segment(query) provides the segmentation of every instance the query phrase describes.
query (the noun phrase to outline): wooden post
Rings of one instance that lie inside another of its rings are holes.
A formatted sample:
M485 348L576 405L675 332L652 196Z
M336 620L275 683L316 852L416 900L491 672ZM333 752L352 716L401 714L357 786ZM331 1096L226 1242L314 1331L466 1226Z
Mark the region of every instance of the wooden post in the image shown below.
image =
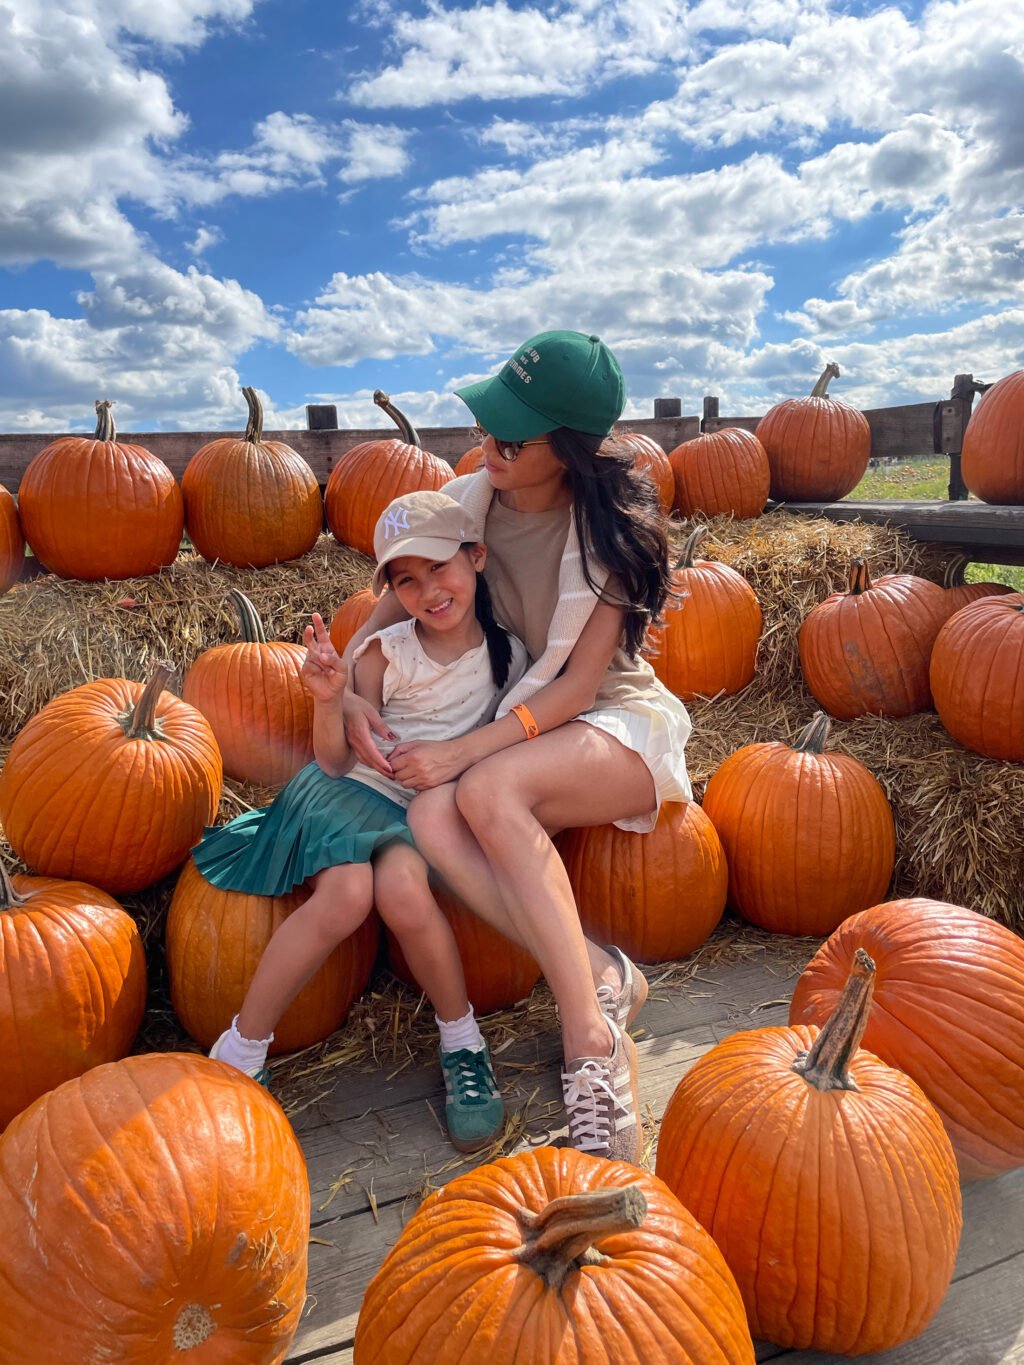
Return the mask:
M703 400L703 413L700 428L702 434L709 434L716 431L719 418L719 398L715 396L705 396Z
M970 418L974 396L978 389L972 374L957 374L955 378L950 398L958 401L959 412L953 416L954 426L952 443L949 450L950 470L948 493L948 501L965 501L968 497L968 490L963 480L961 469L961 455L963 443L963 436Z
M654 399L654 419L669 419L681 416L681 400L676 397L667 397Z
M307 429L311 431L318 430L338 430L336 405L332 404L306 404Z

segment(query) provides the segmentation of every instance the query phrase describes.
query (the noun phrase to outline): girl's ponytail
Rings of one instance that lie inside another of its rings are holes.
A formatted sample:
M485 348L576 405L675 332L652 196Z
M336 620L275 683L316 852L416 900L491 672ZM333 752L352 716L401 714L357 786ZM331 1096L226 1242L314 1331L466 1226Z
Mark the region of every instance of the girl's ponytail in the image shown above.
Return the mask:
M503 688L507 680L511 664L512 653L511 642L507 633L498 623L494 615L492 600L489 588L482 572L478 572L476 579L475 613L484 632L490 659L493 681L498 688Z

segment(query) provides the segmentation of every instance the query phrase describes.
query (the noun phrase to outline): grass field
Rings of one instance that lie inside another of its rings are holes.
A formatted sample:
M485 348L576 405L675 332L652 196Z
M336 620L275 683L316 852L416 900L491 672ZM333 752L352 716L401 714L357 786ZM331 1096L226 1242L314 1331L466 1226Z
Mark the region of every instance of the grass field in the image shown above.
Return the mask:
M948 495L949 459L939 457L932 460L921 460L870 469L854 490L848 495L850 500L873 501L888 500L945 500ZM997 581L1005 583L1020 591L1024 591L1024 566L1005 566L988 563L970 563L964 573L967 582Z

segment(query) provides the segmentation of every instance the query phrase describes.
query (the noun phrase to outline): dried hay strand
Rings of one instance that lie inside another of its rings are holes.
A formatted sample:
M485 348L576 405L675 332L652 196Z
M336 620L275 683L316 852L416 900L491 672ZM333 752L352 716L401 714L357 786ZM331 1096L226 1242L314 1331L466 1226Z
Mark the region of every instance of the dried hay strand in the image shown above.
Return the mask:
M178 682L197 655L210 647L239 640L236 617L227 594L236 587L253 601L270 639L299 641L312 611L319 611L327 622L343 599L369 583L373 565L367 557L323 534L313 549L299 559L258 569L239 569L220 563L210 564L193 551L182 551L171 565L148 577L87 583L46 574L17 585L0 599L0 739L8 739L52 697L88 681L110 676L143 681L160 659L168 659L179 671Z

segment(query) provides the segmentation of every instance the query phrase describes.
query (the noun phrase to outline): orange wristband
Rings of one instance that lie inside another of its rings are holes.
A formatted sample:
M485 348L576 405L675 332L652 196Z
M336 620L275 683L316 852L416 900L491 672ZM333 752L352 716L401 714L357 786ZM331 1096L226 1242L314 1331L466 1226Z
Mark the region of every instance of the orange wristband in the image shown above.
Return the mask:
M523 727L527 740L538 737L540 733L539 727L531 712L523 702L511 709L511 714L515 715Z

